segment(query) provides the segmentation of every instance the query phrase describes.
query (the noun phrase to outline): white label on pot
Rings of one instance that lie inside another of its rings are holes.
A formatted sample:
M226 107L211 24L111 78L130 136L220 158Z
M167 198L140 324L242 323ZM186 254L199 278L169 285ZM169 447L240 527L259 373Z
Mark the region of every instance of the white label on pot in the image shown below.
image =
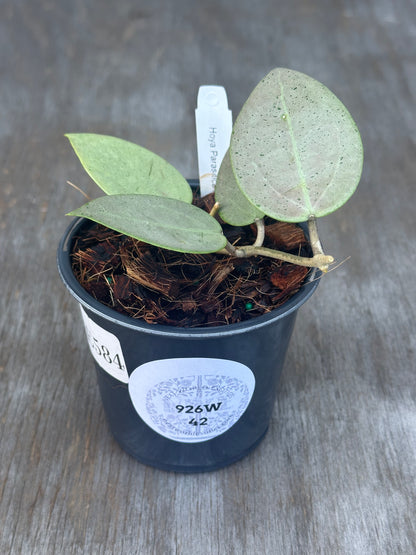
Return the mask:
M197 108L195 112L200 189L202 197L214 191L218 172L223 158L229 146L232 129L232 114L228 107L227 97L225 89L220 86L200 86L197 101Z
M129 391L132 402L137 412L147 425L161 435L172 440L185 443L195 443L209 440L218 436L233 426L241 417L249 405L255 386L255 379L251 370L243 364L231 360L204 358L176 358L148 362L135 369L130 376Z
M124 383L128 383L129 379L120 343L117 337L113 334L107 331L95 323L86 313L81 306L81 312L83 319L88 342L91 353L98 364L108 373L118 380Z

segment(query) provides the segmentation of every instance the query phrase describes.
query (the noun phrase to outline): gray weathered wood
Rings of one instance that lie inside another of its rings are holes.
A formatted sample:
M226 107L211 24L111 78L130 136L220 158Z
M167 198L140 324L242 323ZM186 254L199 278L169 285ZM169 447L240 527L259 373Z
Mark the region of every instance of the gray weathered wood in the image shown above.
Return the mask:
M414 1L304 1L142 2L17 0L0 4L0 178L1 350L0 553L198 554L411 554L416 552L415 508L416 413L415 402L415 287L414 272L416 143L416 11ZM274 66L292 67L320 79L344 101L361 128L367 158L360 189L343 209L321 221L320 229L327 251L349 261L325 277L315 296L300 311L269 433L256 451L239 463L215 473L188 476L162 472L140 465L119 449L108 433L76 305L60 282L55 265L56 244L68 222L62 214L80 204L81 196L64 184L68 178L93 196L96 186L85 177L62 134L88 131L122 136L158 152L190 178L197 174L193 111L199 84L224 84L235 115L256 82Z

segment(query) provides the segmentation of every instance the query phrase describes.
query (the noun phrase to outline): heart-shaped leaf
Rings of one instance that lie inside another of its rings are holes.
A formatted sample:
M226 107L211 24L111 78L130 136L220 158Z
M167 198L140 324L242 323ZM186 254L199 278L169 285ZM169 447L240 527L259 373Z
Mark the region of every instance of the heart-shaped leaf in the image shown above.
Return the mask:
M192 190L183 176L171 165L159 156L136 144L114 137L103 135L82 133L66 135L86 171L101 189L107 194L148 194L175 198L187 202L192 202Z
M220 206L219 215L224 221L234 226L243 226L251 224L257 219L261 218L265 215L253 205L242 192L237 183L232 168L228 149L224 157L219 170L215 187L215 198Z
M179 200L151 195L141 195L128 194L124 195L110 195L94 199L67 215L85 217L127 235L143 241L152 245L180 252L203 253L215 252L223 248L226 243L226 239L218 222L206 212L195 206Z
M301 73L292 70L279 68L270 72L253 91L241 111L235 123L230 148L231 163L239 186L251 202L267 215L279 220L295 222L305 221L312 215L319 217L330 213L344 204L356 189L361 175L363 159L362 143L358 130L348 111L332 92L319 82Z

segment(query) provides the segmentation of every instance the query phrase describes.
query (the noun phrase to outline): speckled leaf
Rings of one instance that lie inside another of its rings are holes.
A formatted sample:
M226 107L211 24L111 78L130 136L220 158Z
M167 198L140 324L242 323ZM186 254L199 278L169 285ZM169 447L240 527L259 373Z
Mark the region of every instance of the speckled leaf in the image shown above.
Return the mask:
M114 137L103 135L82 133L80 134L66 134L69 140L85 170L102 190L109 195L118 194L148 194L175 198L187 202L192 202L192 192L189 185L183 176L171 165L159 156L136 144Z
M179 200L151 195L127 195L110 195L94 199L67 215L87 218L127 235L159 247L181 252L204 253L215 252L223 248L226 243L226 239L218 222L206 212L195 206Z
M252 224L257 218L261 218L265 215L253 205L241 191L235 179L230 160L229 152L228 150L222 162L219 170L215 187L215 199L220 205L219 215L223 220L231 225L238 226L242 226Z
M235 123L230 149L231 162L238 184L249 200L268 215L279 220L296 222L305 221L310 215L323 216L337 209L347 201L358 185L362 170L363 152L360 134L348 111L332 92L319 82L299 72L279 68L270 72L256 87L243 107Z

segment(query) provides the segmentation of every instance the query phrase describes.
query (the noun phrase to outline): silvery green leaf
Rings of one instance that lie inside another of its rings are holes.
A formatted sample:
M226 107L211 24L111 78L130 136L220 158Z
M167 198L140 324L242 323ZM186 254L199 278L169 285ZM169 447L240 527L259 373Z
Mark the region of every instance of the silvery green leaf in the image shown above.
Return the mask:
M298 222L307 220L310 215L318 217L328 214L340 207L350 198L357 186L361 175L363 159L363 149L359 132L350 114L338 98L321 83L299 72L278 68L270 72L253 91L241 111L235 123L230 148L231 163L239 186L247 197L259 210L278 220Z
M192 191L186 180L175 168L162 158L148 150L136 144L114 137L103 135L83 133L79 134L66 134L82 165L90 176L106 194L147 194L163 196L174 198L188 202L192 202Z
M226 243L226 239L218 222L205 211L185 202L175 199L150 195L141 195L128 194L124 195L111 195L100 197L89 202L67 215L85 217L117 231L155 246L181 252L204 253L215 252L223 248Z
M261 218L265 215L253 205L241 191L236 181L231 165L229 151L227 151L219 170L215 187L215 199L220 205L219 215L223 220L231 225L238 226L242 226L251 224L257 219Z

